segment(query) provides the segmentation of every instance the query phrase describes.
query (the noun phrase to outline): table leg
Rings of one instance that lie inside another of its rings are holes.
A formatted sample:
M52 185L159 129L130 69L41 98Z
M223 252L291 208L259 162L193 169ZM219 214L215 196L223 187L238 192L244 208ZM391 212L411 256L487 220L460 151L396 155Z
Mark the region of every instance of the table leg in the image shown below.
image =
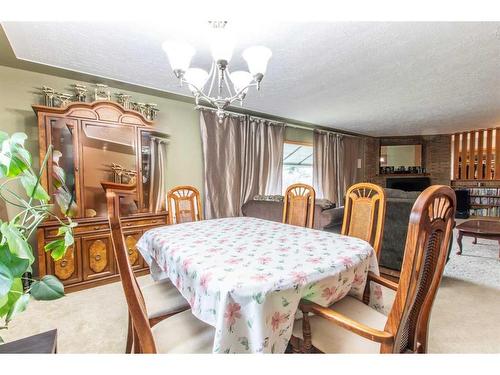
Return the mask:
M459 232L459 236L458 234L457 242L459 247L459 251L457 251L456 255L461 255L462 253L462 240L463 234L460 230Z
M499 250L499 259L500 257L500 248ZM499 244L500 247L500 240L498 240Z
M477 244L477 238L475 235L473 242L473 244Z

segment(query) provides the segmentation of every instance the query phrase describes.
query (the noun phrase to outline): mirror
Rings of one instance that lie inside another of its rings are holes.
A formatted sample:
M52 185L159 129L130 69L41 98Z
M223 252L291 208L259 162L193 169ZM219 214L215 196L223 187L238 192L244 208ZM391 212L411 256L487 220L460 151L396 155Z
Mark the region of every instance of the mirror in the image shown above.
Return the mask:
M409 167L422 167L422 147L421 143L416 145L400 145L380 146L380 167L393 167L397 168L402 167L408 168Z
M129 184L136 183L136 137L134 128L127 126L115 126L109 125L103 126L99 123L83 122L79 141L82 149L81 154L84 186L83 191L85 217L107 217L106 195L101 185L102 181L116 182ZM116 180L119 174L120 179Z

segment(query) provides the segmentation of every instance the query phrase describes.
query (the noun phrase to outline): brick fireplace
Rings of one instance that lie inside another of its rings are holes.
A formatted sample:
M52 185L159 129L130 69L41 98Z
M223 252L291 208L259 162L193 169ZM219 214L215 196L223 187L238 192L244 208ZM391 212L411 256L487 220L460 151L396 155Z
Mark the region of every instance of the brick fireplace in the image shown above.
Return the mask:
M450 185L451 165L451 135L429 135L425 136L409 136L395 137L365 138L364 143L364 180L375 183L385 187L387 186L387 179L400 178L398 179L417 178L425 178L429 179L431 185L438 184ZM423 165L426 169L426 175L403 175L405 176L379 174L379 153L381 145L407 145L409 144L422 144L422 159Z

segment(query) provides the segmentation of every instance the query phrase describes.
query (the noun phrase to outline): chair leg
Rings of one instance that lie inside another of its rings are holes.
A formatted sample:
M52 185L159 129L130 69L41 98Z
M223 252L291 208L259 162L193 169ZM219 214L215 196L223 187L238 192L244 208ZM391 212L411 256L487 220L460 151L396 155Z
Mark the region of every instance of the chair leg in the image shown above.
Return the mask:
M134 328L133 330L133 353L138 354L142 353L142 349L141 348L139 339L137 334Z
M291 352L294 354L302 353L301 352L301 340L294 336L292 336L289 342L291 348Z
M126 344L125 354L130 354L132 353L133 335L132 322L131 317L129 312L128 317L128 326Z
M302 326L303 332L303 343L302 350L303 348L303 353L311 353L312 349L312 337L311 330L308 313L307 312L303 312Z

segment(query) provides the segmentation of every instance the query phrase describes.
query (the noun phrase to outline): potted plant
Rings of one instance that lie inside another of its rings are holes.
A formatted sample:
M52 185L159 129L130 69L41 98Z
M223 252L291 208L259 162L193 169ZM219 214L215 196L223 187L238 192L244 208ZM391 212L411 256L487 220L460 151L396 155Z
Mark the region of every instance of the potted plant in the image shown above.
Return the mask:
M55 300L65 295L62 283L54 276L48 275L36 280L30 278L34 256L30 241L38 226L45 220L49 218L59 221L60 226L57 233L61 236L45 246L45 251L49 252L54 260L61 259L68 248L74 244L73 229L77 224L70 219L76 212L76 205L72 194L66 186L64 170L58 165L62 154L50 146L37 174L33 168L31 154L25 149L24 144L27 137L24 133L15 133L10 136L6 133L0 131L0 199L17 209L16 215L6 222L0 221L0 343L2 343L1 330L7 329L10 321L18 314L25 310L31 297L37 300ZM54 183L53 196L49 195L40 182L50 157L52 157L52 172ZM23 193L18 193L20 183ZM52 204L53 199L57 205Z

